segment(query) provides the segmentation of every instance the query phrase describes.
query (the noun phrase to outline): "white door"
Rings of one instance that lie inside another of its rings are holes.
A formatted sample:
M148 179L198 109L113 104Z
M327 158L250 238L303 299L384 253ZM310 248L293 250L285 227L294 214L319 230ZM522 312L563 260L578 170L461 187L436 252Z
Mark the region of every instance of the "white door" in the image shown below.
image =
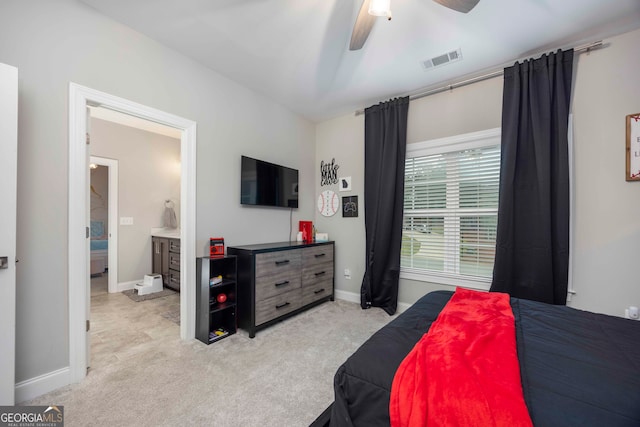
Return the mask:
M17 123L18 101L18 72L17 68L0 63L0 197L2 201L0 205L0 405L14 405L15 393L15 313L16 271L16 213L17 159Z
M86 298L85 302L86 330L86 368L88 372L91 365L91 335L90 330L91 308L90 309L91 293L90 262L90 256L86 256ZM90 175L90 149L85 150L85 178L88 185L86 186L85 203L86 244L85 250L86 254L90 254L90 184L91 180ZM91 123L90 117L91 113L90 110L87 106L85 115L86 125L86 143L90 145Z

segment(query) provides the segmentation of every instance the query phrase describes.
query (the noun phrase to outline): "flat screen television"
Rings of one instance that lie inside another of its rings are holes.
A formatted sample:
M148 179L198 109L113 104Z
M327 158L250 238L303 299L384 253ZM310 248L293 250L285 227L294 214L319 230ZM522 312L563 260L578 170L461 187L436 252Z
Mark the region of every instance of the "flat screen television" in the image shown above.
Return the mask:
M246 156L241 156L241 205L247 205L281 207L290 208L298 208L298 170L275 164L251 158Z

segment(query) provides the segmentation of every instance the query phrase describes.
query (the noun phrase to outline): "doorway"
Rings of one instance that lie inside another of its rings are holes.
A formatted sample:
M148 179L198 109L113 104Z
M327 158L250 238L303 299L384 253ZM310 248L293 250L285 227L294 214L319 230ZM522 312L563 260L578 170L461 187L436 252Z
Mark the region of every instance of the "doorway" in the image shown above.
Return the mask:
M167 229L170 225L179 226L179 216L174 224L167 224L164 215L166 200L172 200L175 207L180 206L180 130L99 107L90 107L90 139L89 150L90 188L89 192L90 230L90 336L88 348L89 369L95 370L109 366L113 368L168 337L179 338L180 295L168 287L156 289L153 293L139 295L135 287L142 283L148 275L154 273L152 262L152 240L157 233L179 236L179 229ZM179 284L179 277L172 277L172 281Z
M102 169L106 170L106 193L97 189L90 177L90 236L92 240L91 246L96 242L95 238L107 240L107 249L100 247L90 247L90 276L108 271L107 282L107 293L117 293L118 275L118 230L117 226L118 206L118 160L95 156L90 156L90 170L97 170ZM99 223L102 223L102 235L98 236L100 231ZM97 210L99 215L97 222L95 214Z
M90 294L86 285L89 278L90 264L89 255L89 212L88 205L89 175L87 133L88 106L98 106L175 128L181 130L180 147L182 165L181 172L181 201L180 205L181 221L181 263L184 267L180 273L181 283L195 283L195 277L195 220L195 173L196 123L180 117L118 97L70 82L69 95L69 241L68 263L69 285L69 346L70 382L79 382L86 376L88 356ZM195 288L185 285L180 295L180 318L185 320L180 322L180 335L183 340L193 339L195 335Z

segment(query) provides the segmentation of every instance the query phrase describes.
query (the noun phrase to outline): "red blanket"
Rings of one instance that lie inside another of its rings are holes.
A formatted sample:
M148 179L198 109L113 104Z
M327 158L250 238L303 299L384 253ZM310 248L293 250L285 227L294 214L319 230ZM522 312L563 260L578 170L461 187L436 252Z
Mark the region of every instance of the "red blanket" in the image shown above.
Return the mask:
M402 362L395 375L391 390L390 415L392 426L532 426L523 395L516 347L515 324L508 294L474 291L458 288L429 330Z

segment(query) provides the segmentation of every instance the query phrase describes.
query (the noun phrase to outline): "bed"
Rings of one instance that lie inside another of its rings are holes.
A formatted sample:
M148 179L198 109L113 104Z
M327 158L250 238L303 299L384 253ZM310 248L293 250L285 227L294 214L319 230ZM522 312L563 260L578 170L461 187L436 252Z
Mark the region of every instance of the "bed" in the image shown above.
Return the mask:
M108 267L108 238L105 231L104 221L91 221L90 234L90 275L97 275L105 272Z
M511 298L506 302L511 305L515 321L516 349L524 399L532 424L538 426L640 426L640 322L558 306ZM313 426L386 426L390 425L389 406L392 384L396 371L407 355L430 327L454 292L437 291L425 295L406 311L377 332L340 366L334 378L335 400L315 422Z

